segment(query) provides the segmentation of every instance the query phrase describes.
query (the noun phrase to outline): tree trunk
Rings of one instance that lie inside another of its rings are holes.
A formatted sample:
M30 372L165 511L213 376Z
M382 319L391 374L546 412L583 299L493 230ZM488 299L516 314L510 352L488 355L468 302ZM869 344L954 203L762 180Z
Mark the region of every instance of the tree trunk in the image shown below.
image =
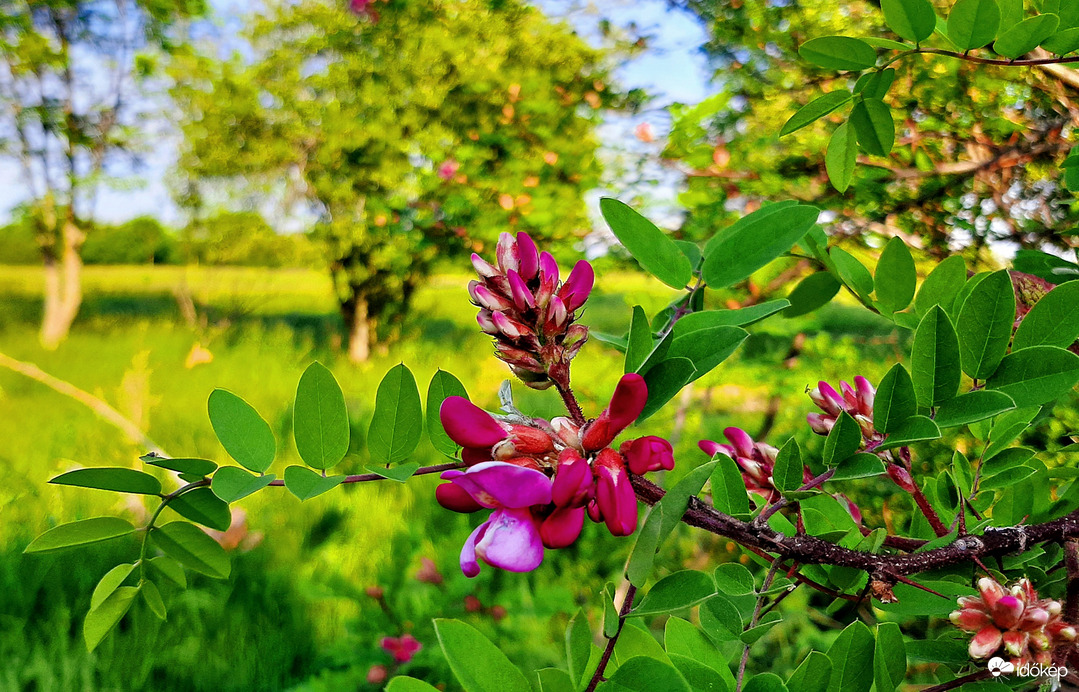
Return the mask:
M367 299L357 296L354 300L348 326L349 332L348 352L350 360L355 363L366 362L370 355L370 330Z
M44 263L45 281L45 301L40 338L43 347L50 350L57 348L67 335L80 307L82 298L81 281L81 272L82 264L79 252L84 235L70 216L64 222L62 233L62 246L59 259L52 255L46 255Z

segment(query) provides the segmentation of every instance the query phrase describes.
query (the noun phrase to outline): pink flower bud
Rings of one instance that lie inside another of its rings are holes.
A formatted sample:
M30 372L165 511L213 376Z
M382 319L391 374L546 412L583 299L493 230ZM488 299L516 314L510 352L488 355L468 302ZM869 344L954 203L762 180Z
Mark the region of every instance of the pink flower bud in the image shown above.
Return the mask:
M493 313L489 310L485 309L481 309L477 315L477 323L479 324L481 331L489 335L498 335L500 332L493 319Z
M594 480L592 470L588 463L575 449L567 448L560 453L552 487L552 501L557 507L582 506L591 498Z
M835 417L828 417L818 413L807 414L807 421L811 429L816 433L820 435L828 435L836 422Z
M462 513L471 513L482 509L481 505L473 499L469 493L459 486L451 482L441 484L436 487L435 493L436 501L443 507L452 511Z
M543 365L530 352L496 341L495 346L499 358L508 364L536 373L545 373L546 371Z
M846 403L841 395L826 382L820 381L817 388L811 391L809 395L814 402L816 404L827 413L836 416L842 411L846 410Z
M673 448L669 440L656 436L646 436L627 443L623 445L625 457L630 471L638 475L661 469L669 470L674 468Z
M517 242L519 266L519 274L524 280L529 281L537 276L539 268L539 256L537 248L532 238L526 232L518 232L516 238Z
M635 531L638 519L636 498L621 455L606 447L599 454L594 463L597 480L596 502L609 531L616 536L628 536Z
M580 434L580 430L569 418L563 417L557 417L550 420L552 427L559 439L566 445L573 448L581 449Z
M1019 624L1019 628L1027 631L1043 629L1050 619L1050 614L1047 609L1040 607L1028 607L1025 611Z
M1005 594L1004 588L1000 584L990 577L981 577L977 583L977 587L986 606L991 611L994 609L997 603Z
M875 388L865 377L857 376L855 380L858 408L862 412L869 416L873 410L875 395Z
M492 315L492 321L498 330L504 335L512 339L520 338L521 333L514 323L514 321L510 319L502 312L494 312Z
M714 457L718 453L728 454L724 449L728 446L709 440L700 440L698 443L698 447L706 454L710 457Z
M612 442L614 438L639 417L647 401L647 387L642 376L635 373L630 373L623 376L619 382L608 406L597 419L587 426L582 435L582 444L585 450L593 451L604 448Z
M544 546L555 549L567 547L576 541L581 532L586 512L582 507L563 507L556 510L544 520L539 529L539 533Z
M528 288L524 280L516 271L511 270L507 273L510 289L514 304L518 311L522 312L535 307L535 297Z
M1002 643L1003 639L1001 631L995 627L991 626L987 626L978 632L971 640L968 650L971 657L975 659L981 659L986 658L999 649Z
M519 454L526 455L538 455L554 450L554 444L549 434L541 430L524 425L510 425L510 441Z
M595 498L586 505L586 513L590 520L595 523L599 523L603 521L603 518Z
M994 622L1002 629L1010 629L1016 626L1022 617L1025 607L1022 601L1013 595L1003 595L995 604L990 606Z
M972 608L962 608L951 613L949 617L950 621L956 626L966 631L973 632L977 632L986 627L992 625L992 621L988 614L983 611Z
M1029 643L1029 635L1024 632L1011 630L1003 632L1002 639L1005 651L1012 656L1022 656L1027 648Z
M514 237L508 233L504 232L500 234L496 247L496 256L498 264L503 273L507 273L511 270L515 271L519 269L518 250Z
M470 402L469 400L459 396L451 396L444 400L440 408L440 420L448 436L458 444L464 447L488 449L507 437L507 433L499 423L489 414Z
M575 265L566 281L557 295L565 302L566 309L570 312L575 311L585 303L594 285L594 272L590 264L584 260L580 260Z
M489 278L501 275L501 273L498 268L483 259L480 255L473 253L471 256L471 261L478 275L484 278Z
M559 279L559 269L557 263L553 257L549 252L542 252L539 257L539 274L542 284L549 285L552 292Z
M886 469L888 476L902 489L907 492L914 492L916 487L908 471L902 466L894 464L889 464Z
M469 283L469 292L474 302L478 305L492 311L501 311L511 309L512 303L504 297L495 293L485 286L474 281Z
M753 457L755 450L754 442L750 436L742 429L735 427L729 427L724 430L724 434L733 448L737 456L746 457Z

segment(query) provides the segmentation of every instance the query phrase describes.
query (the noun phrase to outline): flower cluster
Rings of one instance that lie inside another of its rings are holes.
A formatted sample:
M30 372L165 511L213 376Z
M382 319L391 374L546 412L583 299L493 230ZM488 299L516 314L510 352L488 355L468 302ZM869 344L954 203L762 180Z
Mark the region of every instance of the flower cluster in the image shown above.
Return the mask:
M642 474L650 471L673 468L673 450L669 442L652 435L625 442L617 452L609 446L614 438L638 418L647 400L647 387L639 374L629 374L622 377L607 408L597 418L579 427L567 418L531 419L524 423L500 421L462 397L447 397L440 409L441 422L450 438L463 447L462 458L469 468L444 472L441 477L448 482L437 487L436 500L445 508L460 512L492 510L489 518L472 532L463 548L460 561L463 573L471 577L480 573L479 560L508 571L527 572L541 565L544 548L563 548L573 543L581 532L586 515L595 522L603 522L614 536L627 536L635 531L638 519L636 498L628 473Z
M823 413L811 413L807 415L807 421L815 433L822 435L828 435L834 426L840 414L845 411L858 423L863 436L862 449L875 454L884 461L888 475L904 491L911 492L915 491L914 483L908 470L894 458L890 450L876 451L886 436L875 429L873 417L875 394L875 388L865 377L857 376L853 387L845 381L840 381L840 393L826 382L821 381L816 388L809 392L810 397L816 405L822 409Z
M396 663L400 664L409 662L417 652L423 648L421 643L409 634L405 634L399 637L385 637L381 640L380 645L384 650L392 655Z
M964 631L975 633L969 645L970 656L975 659L984 659L996 654L1007 657L1017 667L1033 663L1045 665L1050 664L1052 649L1060 644L1076 641L1076 629L1061 619L1062 604L1052 599L1040 599L1028 579L1024 577L1008 589L989 577L983 577L978 581L979 596L958 599L960 608L949 615L951 622Z
M496 264L491 264L476 254L472 254L472 263L480 278L469 283L468 290L474 304L480 308L477 319L481 329L495 338L496 353L527 386L543 390L555 383L564 388L569 386L569 364L587 339L588 327L574 324L575 312L584 305L593 287L594 273L590 264L583 260L577 262L564 283L560 283L558 265L548 252L540 253L529 234L521 232L514 236L502 232L496 247Z
M780 494L773 484L773 471L778 451L775 447L762 442L755 442L747 432L737 427L728 427L723 432L730 444L719 443L709 440L702 440L697 444L709 457L721 452L738 463L747 491L761 497L769 503L779 500ZM808 467L803 468L803 482L808 482L813 476Z

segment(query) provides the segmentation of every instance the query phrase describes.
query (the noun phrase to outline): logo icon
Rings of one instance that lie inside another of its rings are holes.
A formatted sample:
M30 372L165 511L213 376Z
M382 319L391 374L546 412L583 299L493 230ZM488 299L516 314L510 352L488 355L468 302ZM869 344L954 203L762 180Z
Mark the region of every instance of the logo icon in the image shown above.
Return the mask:
M998 677L1003 674L1013 673L1015 670L1015 665L1011 662L1005 660L1000 657L994 657L989 660L987 665L989 671L994 677Z

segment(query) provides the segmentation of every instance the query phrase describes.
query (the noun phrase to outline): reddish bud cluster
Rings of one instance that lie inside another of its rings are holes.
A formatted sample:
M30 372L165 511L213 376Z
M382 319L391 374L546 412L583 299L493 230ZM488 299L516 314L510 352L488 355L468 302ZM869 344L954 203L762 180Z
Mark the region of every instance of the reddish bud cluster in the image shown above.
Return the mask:
M436 488L436 498L443 507L460 512L472 512L485 508L494 510L491 516L467 541L461 557L462 569L469 577L479 573L478 558L492 565L512 571L529 571L542 563L543 548L563 548L572 544L581 532L585 516L604 523L614 536L633 534L637 525L637 500L627 471L638 473L673 468L673 450L669 442L654 435L628 441L617 452L609 446L620 433L638 418L648 398L643 377L630 373L621 379L606 409L597 418L579 427L567 418L533 419L527 424L500 421L462 397L447 397L439 412L446 434L463 447L462 458L470 467L465 471L446 471L442 477L449 481Z
M544 389L555 383L568 388L570 362L587 340L588 328L574 323L575 313L586 301L593 287L594 273L590 264L582 260L575 265L565 282L560 283L558 265L548 252L539 252L529 234L521 232L514 237L507 233L501 234L496 250L496 264L491 264L476 254L472 254L472 263L480 278L469 283L468 290L474 304L480 308L477 318L481 330L495 338L496 353L528 387Z
M424 646L410 634L405 634L400 637L384 637L379 644L382 648L393 656L395 662L399 663L406 663L410 661L416 653L420 651Z
M729 427L724 430L724 434L730 444L719 443L709 440L701 440L698 444L701 450L710 456L720 453L727 455L737 463L748 491L761 497L767 502L777 501L780 497L779 491L774 487L773 472L778 450L774 447L762 442L755 442L749 434L737 427ZM803 471L804 482L809 481L813 475L806 466Z
M1008 589L989 577L983 577L978 581L979 597L963 597L958 600L960 608L949 615L951 622L964 631L975 633L969 645L970 657L982 660L996 654L1007 658L1017 667L1034 663L1045 665L1051 664L1052 650L1055 646L1076 641L1076 628L1061 619L1062 605L1053 599L1040 599L1028 579L1024 577Z

